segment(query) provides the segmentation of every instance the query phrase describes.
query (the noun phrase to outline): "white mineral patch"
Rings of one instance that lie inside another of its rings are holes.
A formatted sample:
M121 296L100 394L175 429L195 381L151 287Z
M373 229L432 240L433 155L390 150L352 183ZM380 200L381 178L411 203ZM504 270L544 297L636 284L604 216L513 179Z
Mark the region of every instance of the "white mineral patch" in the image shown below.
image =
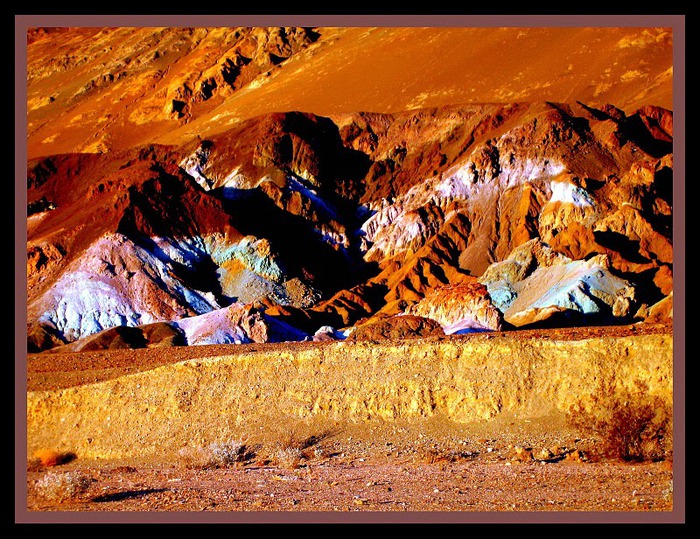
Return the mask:
M203 174L199 164L195 164L193 165L185 166L183 167L189 175L193 177L197 182L201 186L206 189L210 189L210 183L207 177Z
M476 177L474 173L474 164L469 160L467 163L461 165L452 172L448 172L448 176L446 182L463 186L462 188L472 185L476 181Z
M221 183L221 186L226 188L226 187L234 189L244 189L249 187L249 182L248 178L244 175L240 173L240 165L234 168L224 179ZM224 196L226 196L227 191L224 189Z
M562 173L567 168L560 161L528 158L515 159L513 163L499 164L500 171L496 177L487 182L478 182L479 171L471 160L459 164L448 170L442 179L437 177L429 178L417 184L391 204L385 205L363 223L361 229L367 241L372 243L366 254L370 258L380 251L384 256L397 253L407 248L414 248L416 238L424 238L438 229L433 226L430 230L408 215L415 210L428 204L435 204L443 209L456 202L466 210L476 204L491 204L497 201L498 194L513 186L548 180ZM558 187L555 196L577 201L582 204L590 201L583 190L568 192L566 188Z
M27 222L28 226L36 225L37 224L42 221L45 217L49 215L50 211L45 211L41 212L38 212L31 215L27 217Z
M212 295L188 288L174 276L164 250L157 256L134 244L122 235L110 234L101 238L86 250L83 255L69 266L58 281L42 296L27 307L33 312L37 312L37 318L54 326L70 340L78 339L108 328L120 325L134 326L161 320L160 312L165 308L175 316L190 310L200 313L208 312L219 307ZM176 244L160 241L161 246L168 246L167 253L180 261L192 256L191 251L178 251Z
M366 257L370 258L379 251L384 256L394 254L408 248L415 249L421 245L433 234L437 232L442 224L442 219L425 220L416 212L407 212L399 215L394 221L379 229L374 237L374 244L367 250Z
M174 324L184 333L188 345L215 344L239 344L252 342L242 327L233 324L230 315L229 308L223 308L202 315L181 319Z
M197 183L205 189L208 190L212 187L212 181L208 178L207 178L202 169L202 165L206 163L206 159L202 154L195 153L183 159L179 164L188 174L194 178Z
M473 181L473 177L470 172L461 170L454 175L448 177L436 185L436 191L440 198L445 198L456 199L460 198L467 199L471 194L471 186Z
M347 248L349 245L348 237L344 234L333 231L328 229L322 225L314 229L320 236L323 241L328 244L335 247Z
M52 288L45 298L50 307L39 317L39 322L49 322L71 340L83 337L117 325L134 325L150 322L149 316L135 311L130 299L125 295L120 286L116 286L106 279L88 271L77 271L66 273Z
M541 179L545 179L555 177L560 174L565 170L565 166L559 162L547 160L534 160L529 158L524 160L516 160L514 164L503 165L501 173L509 178L517 179L521 182L526 181L532 182Z
M588 193L583 189L565 181L551 181L551 187L552 195L550 201L551 203L555 202L568 203L581 208L593 207L593 202Z
M443 329L446 335L459 334L486 331L492 331L492 328L487 328L473 319L471 318L465 318L448 326L444 326Z
M242 344L255 342L252 335L248 333L252 321L255 325L264 324L267 328L267 335L270 342L300 341L307 337L307 335L283 322L258 314L251 314L242 303L237 303L230 306L212 311L201 315L178 320L174 323L185 335L187 345L218 344Z
M153 237L152 239L160 251L160 253L155 253L159 258L179 263L187 267L191 267L206 254L206 246L204 241L198 236L186 239L182 238L178 239L172 238Z
M390 204L392 205L385 206L370 217L361 227L368 241L374 241L375 235L381 230L392 223L402 211L400 204Z
M598 313L607 308L611 313L617 297L634 297L633 288L628 282L613 275L604 267L598 264L595 258L587 261L573 261L567 264L540 268L525 279L512 285L518 296L510 305L505 314L507 320L513 321L533 310L542 311L570 310L586 314Z

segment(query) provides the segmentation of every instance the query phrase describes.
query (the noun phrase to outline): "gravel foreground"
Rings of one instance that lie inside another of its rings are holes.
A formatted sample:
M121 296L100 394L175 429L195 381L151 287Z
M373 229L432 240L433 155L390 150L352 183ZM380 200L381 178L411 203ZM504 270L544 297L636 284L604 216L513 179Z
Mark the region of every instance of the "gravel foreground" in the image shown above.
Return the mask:
M674 468L672 460L638 463L594 457L598 439L580 438L557 417L521 420L503 415L496 423L455 427L436 421L429 423L343 425L290 458L274 457L272 446L251 446L251 459L223 464L204 463L182 458L168 461L135 459L118 461L75 459L59 466L29 468L26 477L26 519L37 522L194 523L438 523L565 522L569 523L640 522L678 522L678 490L674 491ZM47 476L82 481L80 490L62 500L48 495L57 491L41 487Z
M537 512L545 522L556 512L558 520L574 522L604 522L610 517L617 521L644 521L652 513L670 513L673 509L673 473L668 463L630 464L622 463L542 462L520 463L476 458L453 462L438 461L430 463L371 457L329 460L292 469L273 466L256 466L220 469L192 469L165 466L93 465L75 464L68 473L84 473L91 479L85 494L64 502L55 502L37 496L35 484L42 472L28 474L28 512L63 512L62 522L68 513L109 512L109 521L148 522L148 517L134 519L132 512L160 513L156 520L162 522L327 522L331 521L352 522L388 521L393 522L468 522L511 521L519 515L529 522ZM375 513L385 513L377 520Z

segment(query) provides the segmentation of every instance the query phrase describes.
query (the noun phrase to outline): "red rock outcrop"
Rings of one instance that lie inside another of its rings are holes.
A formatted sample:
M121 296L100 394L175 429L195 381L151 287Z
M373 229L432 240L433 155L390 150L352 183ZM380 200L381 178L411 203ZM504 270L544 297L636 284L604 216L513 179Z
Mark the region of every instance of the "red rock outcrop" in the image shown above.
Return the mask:
M673 293L671 293L655 304L649 307L643 307L637 315L639 317L648 322L653 323L665 322L673 319Z
M445 333L450 334L472 331L489 330L501 330L503 326L503 315L493 304L490 299L487 287L475 281L470 283L439 288L434 289L423 298L407 310L407 314L433 319L440 323Z

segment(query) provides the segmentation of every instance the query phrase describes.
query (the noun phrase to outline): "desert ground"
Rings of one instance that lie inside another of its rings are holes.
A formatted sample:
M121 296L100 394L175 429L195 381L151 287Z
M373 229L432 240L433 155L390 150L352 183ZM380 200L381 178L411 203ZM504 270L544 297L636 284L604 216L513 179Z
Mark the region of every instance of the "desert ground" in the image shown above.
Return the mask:
M656 461L627 461L602 455L597 435L574 427L560 411L524 414L506 410L485 421L457 422L440 413L414 418L407 413L390 420L378 417L344 420L324 413L282 420L272 414L247 421L240 457L224 463L190 451L151 453L138 450L136 440L123 433L125 447L131 440L135 446L113 457L78 451L57 465L43 465L29 454L26 482L28 518L79 521L85 516L117 522L148 522L150 518L175 522L445 522L548 521L587 522L665 520L674 518L674 464L672 451ZM157 372L160 368L201 357L231 354L231 346L204 346L75 354L37 354L28 358L27 378L29 395L64 391ZM600 337L670 335L673 329L667 325L641 324L608 328L578 328L513 332L518 340L555 340L560 343ZM86 484L81 492L64 500L47 496L40 483L50 474L81 476ZM506 338L502 335L477 335L447 338L453 340ZM321 348L328 343L295 343L295 348ZM290 349L287 345L264 346Z

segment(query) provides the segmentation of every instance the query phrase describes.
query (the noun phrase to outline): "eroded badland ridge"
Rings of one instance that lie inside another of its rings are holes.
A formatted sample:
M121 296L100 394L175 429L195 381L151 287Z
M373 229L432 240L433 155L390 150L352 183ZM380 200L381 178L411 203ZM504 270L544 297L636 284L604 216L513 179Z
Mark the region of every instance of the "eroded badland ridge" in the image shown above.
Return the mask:
M161 457L186 447L248 436L262 425L420 422L434 417L454 425L491 421L502 415L562 417L576 407L591 413L601 401L637 391L670 407L673 400L673 34L670 28L354 28L350 27L106 28L32 28L28 33L27 250L28 450L50 447L89 458Z
M384 63L412 49L424 29L251 28L139 29L37 29L29 34L28 295L30 351L81 341L72 347L143 346L152 342L188 344L303 340L323 329L324 335L401 314L439 320L446 332L526 326L555 318L585 317L605 322L645 319L672 293L673 116L668 104L672 35L662 29L578 29L579 37L605 41L614 65L591 77L581 94L593 102L542 100L536 90L546 79L554 97L573 85L567 76L551 82L551 71L523 58L519 100L494 99L507 90L495 82L465 104L455 104L442 79L430 80L434 62L396 80L397 71L383 72ZM365 58L350 63L359 79L368 56L382 45L374 77L364 76L357 89L414 84L433 85L418 104L404 95L363 109L333 100L332 81L350 76L337 59ZM320 96L308 110L250 112L250 95L269 108L283 106L264 92L284 95L287 78L296 82L294 96ZM564 39L559 31L491 31L491 47L536 46L543 38ZM431 42L443 45L442 59L454 51L447 38L483 39L484 29L435 29ZM592 53L587 45L568 45L558 61ZM457 87L465 71L492 71L474 62L455 72ZM312 75L323 65L328 82L321 87ZM622 86L628 89L616 106L607 102ZM620 84L594 82L606 76ZM485 76L472 90L491 81ZM640 106L640 94L652 100Z

